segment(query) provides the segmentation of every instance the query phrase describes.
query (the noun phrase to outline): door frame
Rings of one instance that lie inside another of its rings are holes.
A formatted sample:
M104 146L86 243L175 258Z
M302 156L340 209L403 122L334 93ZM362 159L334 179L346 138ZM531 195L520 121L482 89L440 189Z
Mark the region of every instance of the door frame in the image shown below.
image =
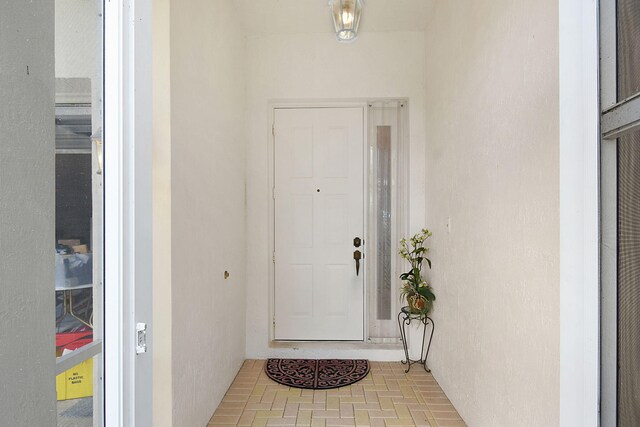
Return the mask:
M599 254L600 233L599 214L599 98L598 1L566 0L559 3L558 27L559 45L559 204L559 254L560 258L559 321L559 425L598 426L599 386Z
M267 110L268 123L266 128L268 145L267 161L268 175L268 210L268 245L265 255L269 268L268 281L269 297L268 318L263 320L268 322L269 343L282 343L287 341L275 340L274 318L275 314L275 270L273 260L275 245L275 205L273 196L275 165L274 136L273 127L276 109L313 108L363 108L363 148L365 157L364 182L364 239L371 241L370 236L369 188L370 184L369 159L370 140L369 135L370 114L369 109L372 103L387 102L398 102L405 106L402 118L402 141L398 141L400 148L397 154L399 165L404 165L407 169L405 176L399 173L396 177L397 181L397 188L401 188L397 196L404 206L409 206L411 186L408 170L409 162L411 157L409 105L411 101L409 97L373 97L369 98L327 99L272 99L268 101ZM364 334L363 341L324 341L339 343L369 343L370 333L369 317L371 314L369 296L370 296L369 269L374 267L375 260L370 257L368 262L364 267L364 294L363 308ZM399 230L404 234L409 232L410 212L408 208L402 212L398 212Z
M104 0L104 156L104 346L104 420L106 426L151 426L153 422L152 401L153 392L151 327L152 297L152 210L151 201L152 151L152 107L151 50L147 48L152 43L151 18L151 3L132 0ZM147 353L136 354L136 326L138 322L146 323Z
M600 143L600 270L600 338L599 425L607 427L617 426L617 276L617 139L608 140L603 137ZM617 103L617 60L616 1L601 0L599 11L600 87L600 109L604 111Z
M361 108L363 116L363 152L365 164L363 181L364 203L363 210L364 224L363 238L366 243L368 236L368 230L369 226L367 213L368 195L366 191L369 185L366 161L367 157L368 139L367 131L368 127L367 106L367 100L322 100L314 101L296 100L288 101L270 101L268 108L268 188L269 195L268 199L268 219L269 241L267 255L267 259L269 267L269 319L269 341L285 342L289 340L275 340L275 267L274 263L275 243L275 200L273 196L275 183L275 134L274 129L275 111L279 109L332 108ZM367 267L362 269L364 281L363 304L363 340L345 342L365 342L369 333L367 321L368 316Z

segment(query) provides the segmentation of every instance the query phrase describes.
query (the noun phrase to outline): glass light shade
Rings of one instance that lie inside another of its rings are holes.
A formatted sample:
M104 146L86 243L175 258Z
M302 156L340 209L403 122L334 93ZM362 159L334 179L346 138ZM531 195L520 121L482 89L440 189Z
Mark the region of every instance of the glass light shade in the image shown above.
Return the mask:
M357 33L361 17L363 5L363 0L330 0L329 3L331 9L337 38L341 42L351 42L357 37Z

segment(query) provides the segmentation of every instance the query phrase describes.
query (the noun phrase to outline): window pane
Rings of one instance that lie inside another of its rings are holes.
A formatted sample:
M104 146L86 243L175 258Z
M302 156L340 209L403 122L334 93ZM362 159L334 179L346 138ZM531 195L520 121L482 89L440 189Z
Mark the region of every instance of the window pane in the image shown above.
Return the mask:
M377 231L376 235L377 249L376 300L377 304L376 316L378 320L387 320L391 318L391 232L391 126L378 126L376 142L377 156L376 207L377 221Z
M618 100L620 101L640 92L640 2L636 0L617 0L617 64L618 86Z
M51 331L56 335L55 357L60 358L102 338L102 305L103 301L102 282L102 223L103 201L101 160L102 92L102 0L55 0L55 76L56 98L55 205L55 239L52 250L55 254L55 297L56 319ZM98 354L56 377L59 426L102 426L103 388L102 355Z
M405 194L406 185L405 176L406 168L404 161L406 156L404 138L405 126L402 101L372 101L369 106L368 116L369 176L369 204L367 241L364 246L367 258L376 262L367 263L367 287L369 306L369 340L376 342L397 342L400 335L397 322L399 307L399 257L397 253L398 241L406 232L406 211L407 201Z
M92 189L91 184L91 156L90 151L88 153L68 154L56 154L56 240L59 246L67 246L69 250L75 247L75 251L91 252ZM80 248L79 245L88 245Z

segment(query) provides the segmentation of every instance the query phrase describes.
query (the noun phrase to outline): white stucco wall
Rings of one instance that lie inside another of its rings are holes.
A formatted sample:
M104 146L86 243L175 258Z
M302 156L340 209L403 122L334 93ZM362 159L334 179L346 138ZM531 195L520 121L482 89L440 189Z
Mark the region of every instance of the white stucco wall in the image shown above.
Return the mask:
M270 348L269 343L269 330L271 323L269 316L269 265L271 258L269 244L269 199L270 195L268 170L269 101L306 100L344 100L401 97L409 98L411 169L411 229L416 230L424 226L424 205L425 89L425 40L423 31L408 32L362 32L354 44L339 44L332 33L261 34L249 36L247 40L247 103L248 113L246 119L247 139L247 238L248 256L246 261L247 281L247 356L251 358L263 358L276 355L295 357L368 357L374 360L388 359L399 360L401 352L367 349L358 349L342 345L302 346L304 349L284 348Z
M245 153L245 114L244 45L240 21L231 2L219 0L181 0L172 2L170 19L171 187L171 349L173 420L174 426L201 426L207 423L237 372L245 356ZM223 274L226 269L231 276L225 280Z
M438 298L435 307L436 334L434 338L432 366L435 377L469 426L550 426L559 424L559 211L558 2L485 0L474 2L440 2L431 10L426 37L427 73L427 141L426 164L427 225L432 229L433 284Z

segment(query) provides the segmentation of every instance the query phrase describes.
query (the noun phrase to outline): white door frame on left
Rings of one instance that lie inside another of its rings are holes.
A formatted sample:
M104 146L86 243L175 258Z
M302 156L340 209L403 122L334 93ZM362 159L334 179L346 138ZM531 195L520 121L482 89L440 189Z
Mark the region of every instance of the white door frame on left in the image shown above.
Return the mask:
M104 344L105 426L152 426L151 325L152 276L151 229L151 51L151 3L131 0L111 0L104 3L104 171L105 205L104 216L105 230L104 243L105 247ZM147 353L136 355L136 323L147 323Z

